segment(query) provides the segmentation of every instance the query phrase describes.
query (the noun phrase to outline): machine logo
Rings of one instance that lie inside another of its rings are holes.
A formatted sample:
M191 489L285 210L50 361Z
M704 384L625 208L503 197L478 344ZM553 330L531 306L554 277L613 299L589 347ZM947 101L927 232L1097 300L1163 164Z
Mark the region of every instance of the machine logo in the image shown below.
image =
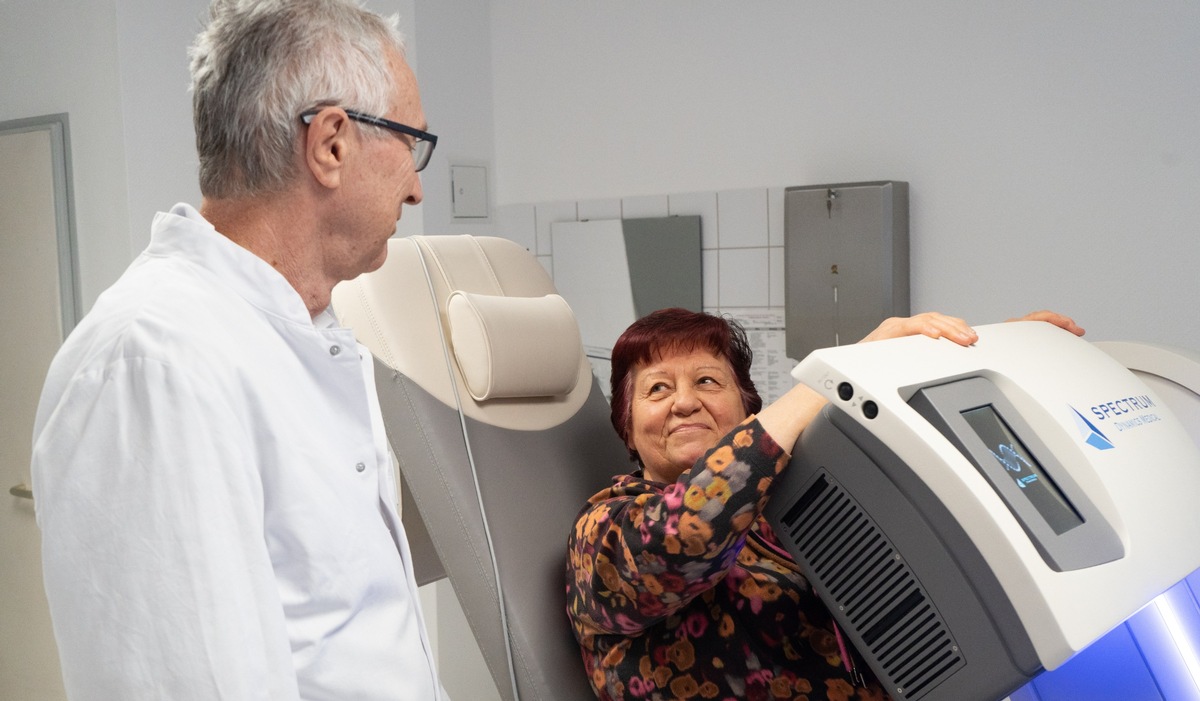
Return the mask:
M1107 450L1115 447L1113 443L1097 428L1074 407L1070 407L1074 415L1075 423L1086 443L1099 450Z

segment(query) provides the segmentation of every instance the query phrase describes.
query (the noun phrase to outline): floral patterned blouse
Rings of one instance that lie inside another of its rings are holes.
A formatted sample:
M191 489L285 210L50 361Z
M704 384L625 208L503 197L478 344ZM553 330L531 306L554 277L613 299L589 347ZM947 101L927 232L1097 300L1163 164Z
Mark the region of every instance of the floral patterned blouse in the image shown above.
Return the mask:
M582 511L569 538L567 573L568 611L592 685L600 699L610 701L629 699L767 699L880 701L888 698L864 666L847 663L841 638L828 613L762 516L774 476L786 465L789 456L752 417L731 432L691 470L669 485L630 475L615 478L613 486L594 495Z

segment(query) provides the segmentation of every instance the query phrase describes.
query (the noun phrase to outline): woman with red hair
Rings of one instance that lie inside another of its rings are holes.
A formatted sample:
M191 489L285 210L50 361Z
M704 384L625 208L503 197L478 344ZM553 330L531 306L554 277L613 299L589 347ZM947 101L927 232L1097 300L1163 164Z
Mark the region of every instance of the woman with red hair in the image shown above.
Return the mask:
M887 699L887 695L842 639L830 615L761 515L776 475L789 463L789 451L825 400L801 384L765 409L749 375L752 355L743 330L735 321L680 309L654 311L628 328L613 347L611 421L639 468L588 500L570 536L567 571L568 610L592 685L600 699L615 701L626 699ZM978 337L963 320L929 312L913 317L887 319L863 341L921 334L970 346ZM1083 331L1065 316L1039 311L1024 318L1049 321L1080 335Z

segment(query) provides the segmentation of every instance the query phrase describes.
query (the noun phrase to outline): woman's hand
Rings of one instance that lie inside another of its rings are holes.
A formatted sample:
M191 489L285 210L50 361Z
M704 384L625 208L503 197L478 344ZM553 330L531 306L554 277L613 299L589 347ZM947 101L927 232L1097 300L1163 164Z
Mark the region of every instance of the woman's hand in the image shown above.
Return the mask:
M927 312L910 317L894 317L886 319L873 331L859 342L867 342L913 335L923 335L933 338L946 338L965 347L978 341L977 333L962 319L933 312ZM1041 312L1045 314L1053 314L1049 312Z
M1028 313L1022 317L1010 319L1007 321L1044 321L1053 324L1078 336L1083 336L1085 332L1083 328L1079 326L1070 318L1064 315L1048 310L1042 310Z
M978 337L974 330L962 319L934 312L928 312L909 317L894 317L887 319L860 342L867 342L920 334L935 338L947 338L961 345L968 346L977 341ZM1070 317L1048 310L1039 310L1007 321L1041 321L1053 324L1078 336L1084 336L1084 329L1076 324Z

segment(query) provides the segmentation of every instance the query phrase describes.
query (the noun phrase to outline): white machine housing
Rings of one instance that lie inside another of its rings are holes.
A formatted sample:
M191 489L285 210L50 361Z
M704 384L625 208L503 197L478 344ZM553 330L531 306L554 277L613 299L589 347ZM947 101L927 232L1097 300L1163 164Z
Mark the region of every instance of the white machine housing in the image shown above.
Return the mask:
M792 373L831 402L797 444L791 466L781 479L766 510L779 535L890 693L898 699L1000 698L1045 669L1054 669L1200 566L1200 451L1163 399L1111 356L1082 339L1044 322L1019 322L976 327L980 340L970 347L920 336L814 351ZM903 569L896 584L870 584L891 577L890 569Z

